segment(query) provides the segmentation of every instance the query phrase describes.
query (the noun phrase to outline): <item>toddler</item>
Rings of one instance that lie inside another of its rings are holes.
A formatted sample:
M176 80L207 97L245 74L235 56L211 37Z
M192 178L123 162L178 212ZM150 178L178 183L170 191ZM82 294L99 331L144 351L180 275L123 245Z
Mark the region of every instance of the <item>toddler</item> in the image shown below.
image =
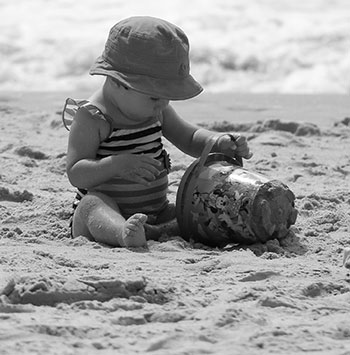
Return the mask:
M105 75L104 84L86 100L67 99L63 112L64 123L70 130L67 155L67 174L72 185L78 188L72 220L71 231L73 237L83 235L93 240L113 246L130 247L141 247L146 245L150 224L160 224L175 218L175 207L167 201L168 174L170 166L168 154L163 148L162 135L183 152L194 157L198 157L209 140L214 136L213 132L197 127L182 119L170 104L170 100L184 100L197 96L203 89L189 73L189 42L183 31L175 25L157 18L139 16L122 20L111 29L103 53L91 67L90 75ZM245 138L239 135L231 135L225 134L218 139L214 150L229 155L250 159L251 155Z

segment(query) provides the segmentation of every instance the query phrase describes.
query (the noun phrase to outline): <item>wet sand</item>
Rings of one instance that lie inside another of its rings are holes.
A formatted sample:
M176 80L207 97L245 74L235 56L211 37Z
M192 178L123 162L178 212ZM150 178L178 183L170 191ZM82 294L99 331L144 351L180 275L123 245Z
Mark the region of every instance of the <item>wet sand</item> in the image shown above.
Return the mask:
M202 126L224 132L240 131L247 136L254 155L245 167L287 184L294 193L299 214L296 223L285 238L261 244L220 249L186 242L177 235L163 235L160 241L149 241L147 249L130 249L112 248L89 241L83 237L70 240L68 226L74 190L69 184L65 172L65 154L68 135L59 119L66 93L2 93L0 100L0 354L221 354L347 354L350 350L350 276L343 264L344 251L350 247L350 103L348 96L203 94L199 98L173 104L182 116ZM165 142L174 163L170 175L169 200L174 202L182 175L193 160Z

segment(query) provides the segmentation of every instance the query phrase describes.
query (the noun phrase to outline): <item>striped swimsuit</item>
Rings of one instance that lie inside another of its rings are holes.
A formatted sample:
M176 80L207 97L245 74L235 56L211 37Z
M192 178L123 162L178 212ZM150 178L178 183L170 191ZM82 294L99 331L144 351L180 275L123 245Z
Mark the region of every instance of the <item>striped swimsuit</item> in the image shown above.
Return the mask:
M126 218L136 213L144 213L151 216L155 216L167 207L168 175L170 167L170 162L167 152L163 149L162 138L162 131L161 122L158 120L148 125L140 128L124 129L115 128L111 130L109 135L105 140L101 142L97 152L97 160L111 155L126 154L142 154L158 160L164 164L159 168L161 172L154 181L151 181L149 186L142 185L122 178L116 177L108 181L89 190L103 193L114 199L120 209L122 215ZM95 119L103 119L111 124L111 118L103 113L95 106L85 100L75 100L68 98L65 104L62 115L64 125L68 130L78 109L84 107ZM79 187L73 207L74 211L82 197L89 191Z

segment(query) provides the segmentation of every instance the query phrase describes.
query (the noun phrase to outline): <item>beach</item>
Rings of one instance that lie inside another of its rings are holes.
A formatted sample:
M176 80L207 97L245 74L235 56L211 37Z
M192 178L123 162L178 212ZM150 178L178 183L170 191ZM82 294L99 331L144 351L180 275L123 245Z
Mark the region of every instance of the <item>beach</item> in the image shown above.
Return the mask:
M236 131L247 136L254 157L244 163L244 168L286 183L295 195L298 218L286 237L248 246L235 245L220 249L186 241L175 233L164 233L159 241L149 241L147 248L133 249L113 248L90 241L83 237L70 239L69 222L75 189L69 184L65 170L65 162L68 133L61 123L62 107L67 96L84 98L84 93L49 92L45 93L1 91L0 98L0 355L19 354L153 354L190 355L205 354L225 355L306 354L343 355L350 354L350 276L347 263L343 264L344 253L350 246L350 103L347 95L306 95L205 93L194 99L173 104L182 117L203 127L229 133ZM183 175L193 159L184 155L168 143L164 142L172 160L172 170L169 176L169 200L175 203L177 190Z

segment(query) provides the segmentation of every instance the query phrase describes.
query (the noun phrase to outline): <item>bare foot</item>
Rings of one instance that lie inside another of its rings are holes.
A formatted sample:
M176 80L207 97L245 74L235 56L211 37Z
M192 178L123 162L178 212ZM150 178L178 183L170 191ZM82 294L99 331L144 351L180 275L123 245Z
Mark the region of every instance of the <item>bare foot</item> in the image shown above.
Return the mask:
M146 241L144 225L147 220L147 215L139 213L137 213L128 218L125 223L123 237L124 246L129 247L142 247L147 245L147 241Z

